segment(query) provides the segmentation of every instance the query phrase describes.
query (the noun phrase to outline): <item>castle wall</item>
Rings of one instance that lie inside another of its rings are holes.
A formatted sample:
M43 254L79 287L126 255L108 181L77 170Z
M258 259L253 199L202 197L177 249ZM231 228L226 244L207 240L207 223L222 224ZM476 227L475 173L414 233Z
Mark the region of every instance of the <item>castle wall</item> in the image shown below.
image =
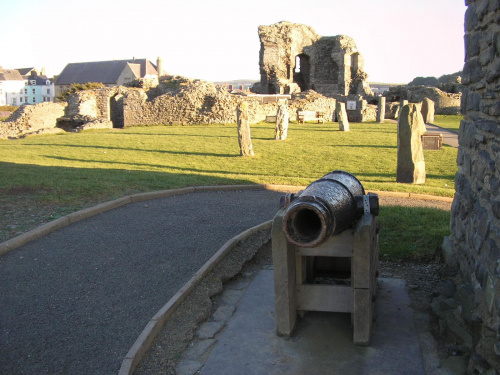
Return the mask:
M467 327L469 334L456 329L454 333L463 332L458 342L470 347L471 352L468 373L493 374L500 369L500 91L500 9L497 1L479 0L466 0L467 8L465 20L465 39L466 55L463 76L462 112L464 116L459 129L458 172L456 176L456 192L452 207L451 234L447 248L447 262L459 268L459 279L454 297L456 303L450 311L455 321L447 327Z

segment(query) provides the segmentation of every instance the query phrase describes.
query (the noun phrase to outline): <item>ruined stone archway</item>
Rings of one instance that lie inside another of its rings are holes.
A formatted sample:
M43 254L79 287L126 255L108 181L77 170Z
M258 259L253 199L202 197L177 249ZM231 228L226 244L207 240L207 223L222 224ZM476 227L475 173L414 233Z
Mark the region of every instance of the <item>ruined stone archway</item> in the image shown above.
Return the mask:
M119 94L110 97L109 99L110 119L113 124L113 128L124 128L124 116L123 99L123 95Z
M298 84L301 89L301 91L305 91L310 89L310 72L311 68L310 61L310 57L305 54L298 54L295 59L295 65L293 75L293 82Z

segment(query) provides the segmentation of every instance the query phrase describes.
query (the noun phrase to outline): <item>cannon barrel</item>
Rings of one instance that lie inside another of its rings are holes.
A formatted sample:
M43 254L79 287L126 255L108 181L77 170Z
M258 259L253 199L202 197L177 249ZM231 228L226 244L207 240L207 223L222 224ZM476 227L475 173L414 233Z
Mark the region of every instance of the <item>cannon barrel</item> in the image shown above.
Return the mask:
M289 197L283 200L288 206L285 213L283 223L283 231L288 241L300 247L316 247L331 236L339 233L349 228L368 210L374 215L378 215L378 196L370 194L366 200L364 188L358 179L350 173L340 170L336 170L311 183L298 197Z

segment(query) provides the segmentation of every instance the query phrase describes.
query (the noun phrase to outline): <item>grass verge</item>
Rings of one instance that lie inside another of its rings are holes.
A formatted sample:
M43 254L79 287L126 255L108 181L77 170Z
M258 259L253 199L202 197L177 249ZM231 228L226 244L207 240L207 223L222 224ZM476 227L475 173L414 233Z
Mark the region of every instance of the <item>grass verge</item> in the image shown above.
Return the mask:
M444 236L449 235L450 212L441 209L422 207L384 206L380 208L379 221L381 229L379 237L380 260L397 261L405 260L422 261L432 259L439 253Z

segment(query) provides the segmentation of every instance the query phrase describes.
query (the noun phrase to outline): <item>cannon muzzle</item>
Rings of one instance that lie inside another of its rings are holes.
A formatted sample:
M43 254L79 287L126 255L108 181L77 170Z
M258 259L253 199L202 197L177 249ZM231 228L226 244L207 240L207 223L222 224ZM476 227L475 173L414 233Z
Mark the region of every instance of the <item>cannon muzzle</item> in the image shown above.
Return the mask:
M350 173L340 170L336 170L311 183L298 197L290 197L283 200L285 204L289 204L284 216L283 229L285 236L289 242L301 247L316 247L331 236L339 233L353 226L356 221L367 211L378 216L378 196L374 194L366 197L363 186L357 178Z

